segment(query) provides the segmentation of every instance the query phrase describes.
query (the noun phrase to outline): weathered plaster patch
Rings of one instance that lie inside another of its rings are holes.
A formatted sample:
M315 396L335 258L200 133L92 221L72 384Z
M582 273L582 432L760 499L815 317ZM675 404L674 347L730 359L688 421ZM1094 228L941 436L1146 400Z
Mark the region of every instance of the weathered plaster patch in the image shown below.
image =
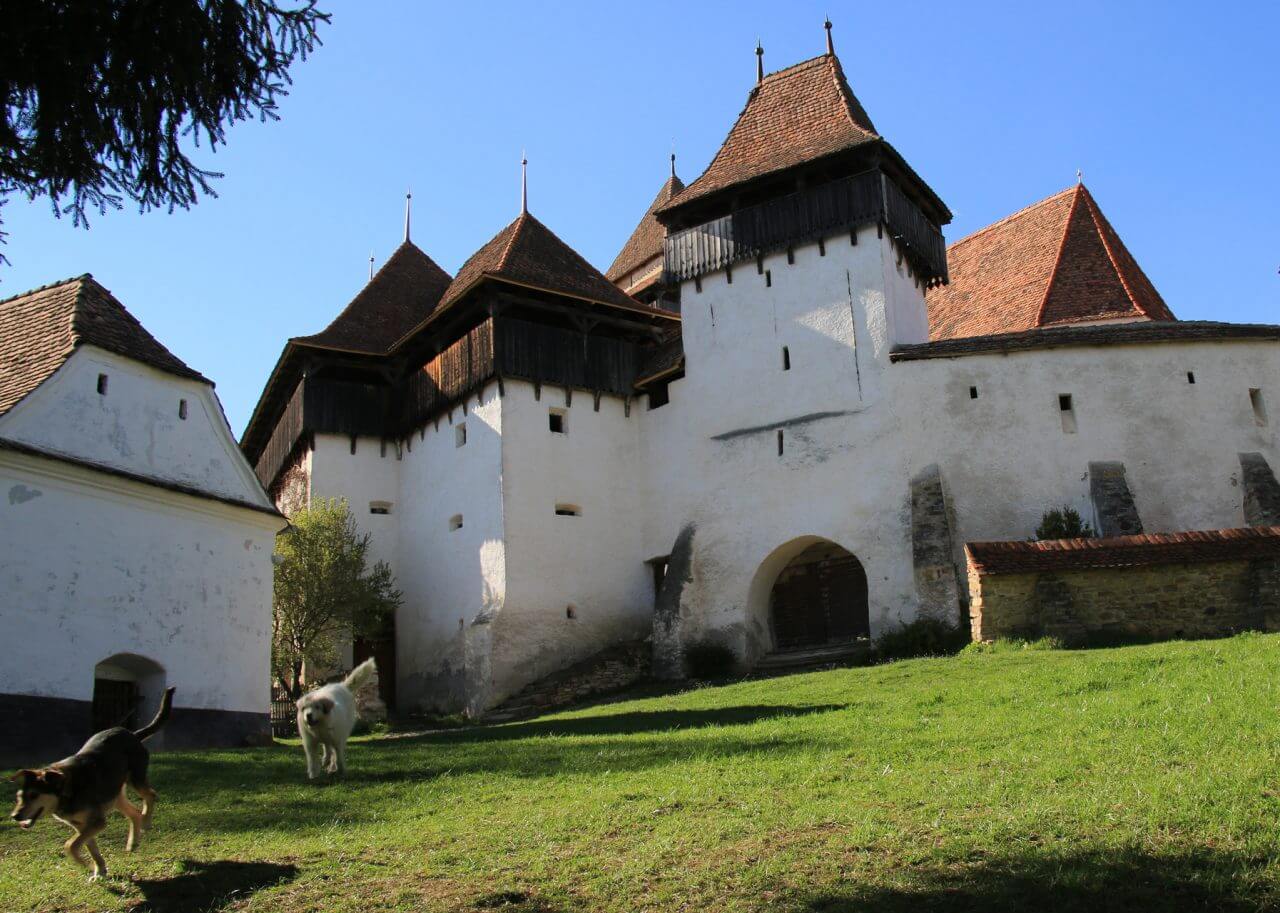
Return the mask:
M42 496L43 492L39 489L29 488L21 484L16 484L10 487L8 495L9 504L14 505L23 504Z

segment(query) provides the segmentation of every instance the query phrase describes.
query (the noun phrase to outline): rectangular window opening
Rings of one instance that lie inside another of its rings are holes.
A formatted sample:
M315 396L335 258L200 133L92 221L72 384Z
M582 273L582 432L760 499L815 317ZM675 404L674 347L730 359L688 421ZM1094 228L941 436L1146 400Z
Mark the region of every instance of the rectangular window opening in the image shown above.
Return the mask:
M455 531L463 528L463 518L462 514L456 514L449 519L449 531Z
M100 395L106 395L108 388L108 375L104 373L99 373L97 379L97 393Z
M571 504L562 504L555 505L555 516L562 516L578 517L582 515L582 510L580 506Z
M1077 432L1077 422L1074 408L1072 395L1068 394L1060 394L1058 397L1058 402L1063 432L1068 434Z
M1188 384L1195 384L1196 380L1195 375L1193 371L1188 371L1186 375Z
M779 456L784 455L784 432L781 430L777 430L777 451Z
M975 386L969 386L969 395L970 399L978 399L978 388Z
M694 281L696 293L702 293L702 285L700 277L695 277Z
M188 405L186 399L179 399L178 416L180 420L186 420L188 416Z
M765 270L766 287L771 287L772 283L771 270Z
M371 501L369 507L370 514L377 515L389 515L392 511L392 503L385 501Z
M669 403L669 389L667 383L656 383L649 386L648 397L648 409L651 410L659 408Z
M549 422L549 432L556 434L567 434L567 413L562 409L550 409L548 418Z
M826 253L825 246L825 240L819 237L818 242L819 255L825 257Z
M788 346L782 346L782 368L785 372L791 370L791 360Z
M1254 415L1255 423L1259 426L1265 426L1267 423L1267 415L1262 392L1260 388L1250 388L1249 393L1250 400Z
M465 422L455 426L455 446L459 448L465 446L467 442L467 431Z

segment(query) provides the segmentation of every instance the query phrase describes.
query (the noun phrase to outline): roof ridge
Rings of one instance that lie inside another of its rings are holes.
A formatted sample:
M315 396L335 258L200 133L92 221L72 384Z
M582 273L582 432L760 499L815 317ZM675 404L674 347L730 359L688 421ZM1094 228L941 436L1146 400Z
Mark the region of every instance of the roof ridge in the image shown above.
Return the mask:
M834 53L822 55L826 58L838 92L844 102L844 107L846 115L853 126L876 137L880 136L865 109L853 93L852 89L849 85L838 57ZM862 112L866 120L865 124L859 122L854 114L854 106L855 102Z
M765 75L757 87L772 80L780 79L804 67L818 63L832 56L825 53L816 56L793 64L771 73Z
M1032 211L1073 191L1075 187L1080 185L1072 185L1072 186L1032 203L949 244L948 249L964 244L981 236L991 231L1026 215Z
M0 300L0 305L4 305L21 298L44 291L69 285L75 282L94 279L92 274L87 272L82 274L51 282L23 291Z
M1050 270L1044 293L1036 313L1035 326L1043 325L1043 320L1054 284L1061 266L1072 224L1081 196L1080 191L1083 187L1083 183L1076 183L1071 206L1063 223L1062 232L1054 262Z
M1084 186L1080 184L1093 226L1101 241L1111 264L1125 292L1131 303L1137 311L1150 319L1152 316L1135 295L1128 279L1120 265L1099 220L1101 218L1105 220L1091 195Z
M516 238L523 230L526 218L534 219L534 216L525 208L513 223L511 223L512 231L495 268L497 272L503 270L506 266L508 258L514 246Z

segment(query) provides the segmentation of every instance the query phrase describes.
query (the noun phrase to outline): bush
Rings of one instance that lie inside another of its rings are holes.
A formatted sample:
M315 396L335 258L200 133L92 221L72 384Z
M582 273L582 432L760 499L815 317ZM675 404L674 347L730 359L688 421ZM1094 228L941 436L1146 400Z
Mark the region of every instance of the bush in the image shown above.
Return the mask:
M1080 538L1092 538L1096 536L1096 532L1089 523L1085 522L1077 511L1069 506L1064 505L1061 509L1057 508L1046 511L1035 533L1035 540L1046 540Z
M1002 638L989 642L971 642L966 645L961 652L966 655L1032 651L1058 650L1064 648L1062 641L1054 637L1045 636L1034 640L1029 640L1017 638Z
M717 680L731 677L738 668L738 658L732 649L720 642L705 640L690 645L685 651L685 666L688 677L698 680Z
M876 661L885 661L921 657L953 655L961 650L969 640L967 632L957 625L931 617L921 617L911 622L885 632L876 640L873 650Z

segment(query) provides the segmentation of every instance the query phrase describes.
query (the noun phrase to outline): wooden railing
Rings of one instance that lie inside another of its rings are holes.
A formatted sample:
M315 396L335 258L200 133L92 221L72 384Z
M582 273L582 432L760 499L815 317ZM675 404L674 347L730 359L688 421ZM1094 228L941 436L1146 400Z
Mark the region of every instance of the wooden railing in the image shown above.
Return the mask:
M894 239L906 247L914 265L927 281L946 281L945 242L941 233L900 189L878 169L809 188L733 212L728 215L669 235L664 242L665 272L674 281L692 278L793 244L878 221L885 223Z

